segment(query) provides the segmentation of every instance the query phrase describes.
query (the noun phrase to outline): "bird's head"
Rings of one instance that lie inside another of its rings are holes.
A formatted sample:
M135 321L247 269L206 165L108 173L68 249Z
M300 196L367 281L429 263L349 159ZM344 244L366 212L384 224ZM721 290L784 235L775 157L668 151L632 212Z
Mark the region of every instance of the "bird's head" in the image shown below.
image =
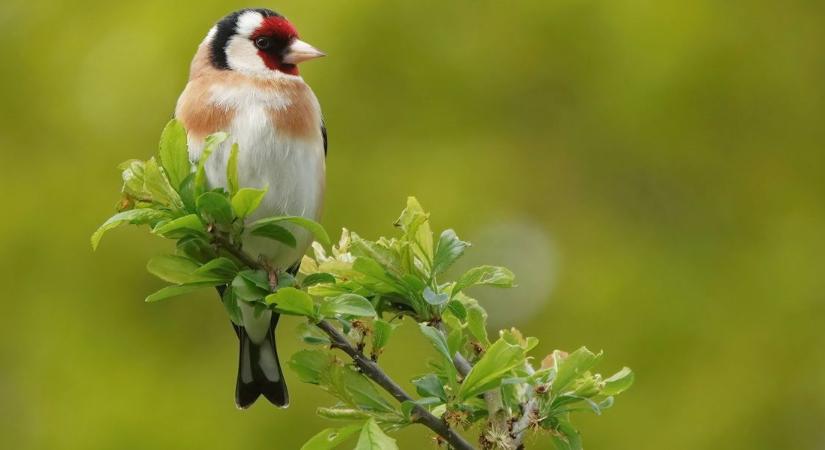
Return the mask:
M232 70L258 77L271 77L279 74L298 75L298 63L326 55L300 39L294 26L284 17L273 11L266 9L245 9L231 13L219 21L210 31L207 37L210 53L210 61L213 66L222 70Z

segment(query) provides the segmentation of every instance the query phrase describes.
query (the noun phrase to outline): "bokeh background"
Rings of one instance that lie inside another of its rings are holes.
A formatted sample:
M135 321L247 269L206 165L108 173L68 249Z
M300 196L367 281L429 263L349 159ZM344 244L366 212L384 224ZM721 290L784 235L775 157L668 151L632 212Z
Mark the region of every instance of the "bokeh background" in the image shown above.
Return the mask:
M0 278L4 291L0 321L0 447L11 449L293 449L328 423L312 415L315 407L333 399L289 376L293 405L284 412L261 402L243 413L232 406L237 345L220 304L209 294L149 306L141 300L163 284L144 271L145 260L171 246L134 228L111 233L93 255L88 236L112 211L119 187L118 162L150 155L185 83L193 50L215 20L241 6L268 6L292 18L306 39L331 56L304 65L302 72L322 101L330 135L327 208L323 222L332 232L346 226L368 237L388 233L407 195L416 195L431 212L435 229L452 227L475 244L465 263L508 264L518 273L519 289L476 293L496 315L492 327L514 325L541 339L540 352L586 346L606 350L604 373L629 365L637 372L637 384L603 416L578 418L588 449L825 449L825 125L825 7L817 1L590 1L586 0L484 1L291 1L252 5L234 1L79 1L3 0L0 9L0 187L5 194L0 223ZM384 363L403 382L420 372L430 351L410 326L393 340ZM403 449L432 448L423 428L412 428L396 435ZM284 359L300 347L293 335L298 321L286 318L278 331ZM531 441L529 448L550 449L546 438Z

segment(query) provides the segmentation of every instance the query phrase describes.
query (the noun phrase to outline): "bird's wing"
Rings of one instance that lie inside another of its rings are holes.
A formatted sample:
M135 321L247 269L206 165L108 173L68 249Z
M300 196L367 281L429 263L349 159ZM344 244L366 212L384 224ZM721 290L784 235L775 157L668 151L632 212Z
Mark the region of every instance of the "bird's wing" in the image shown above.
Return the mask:
M321 125L321 129L323 140L323 147L325 156L327 155L328 141L327 133L327 129L323 120L322 121Z

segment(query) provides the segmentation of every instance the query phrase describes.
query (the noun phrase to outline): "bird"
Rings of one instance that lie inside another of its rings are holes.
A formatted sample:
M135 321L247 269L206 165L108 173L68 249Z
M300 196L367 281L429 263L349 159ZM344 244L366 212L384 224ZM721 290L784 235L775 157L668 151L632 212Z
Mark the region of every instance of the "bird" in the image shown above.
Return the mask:
M239 185L251 187L269 187L260 205L248 220L281 215L301 216L314 220L320 217L325 187L327 134L318 98L300 75L298 64L324 56L323 52L300 39L295 27L287 18L269 9L240 9L223 17L212 27L199 45L191 63L188 81L176 104L175 116L186 129L190 160L196 164L204 151L206 137L217 132L226 132L229 138L215 147L205 163L206 180L211 188L227 187L227 166L233 143L238 145L237 165ZM256 315L253 307L239 300L243 325L234 325L240 346L235 402L239 409L249 408L261 394L274 405L284 408L289 405L289 395L277 353L275 330L280 315L272 310ZM246 236L243 249L264 260L267 267L296 273L302 257L312 241L310 233L300 228L287 226L297 239L294 248L266 238Z

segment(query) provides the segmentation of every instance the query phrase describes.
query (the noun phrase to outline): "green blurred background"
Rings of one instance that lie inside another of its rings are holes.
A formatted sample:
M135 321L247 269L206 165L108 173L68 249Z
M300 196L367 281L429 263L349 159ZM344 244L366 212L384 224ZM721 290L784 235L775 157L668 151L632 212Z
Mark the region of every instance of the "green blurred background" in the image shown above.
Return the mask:
M292 18L305 39L331 56L303 66L302 73L322 101L330 135L325 225L334 232L344 225L370 238L388 232L407 195L416 195L432 213L435 229L452 227L474 244L467 261L510 265L521 279L516 290L476 292L497 317L492 326L515 325L541 338L540 352L586 346L606 350L604 373L629 364L637 373L637 384L602 417L579 417L587 449L824 449L825 445L825 189L825 7L818 1L588 1L576 0L412 2L369 0L251 4L229 1L3 1L0 10L0 186L7 195L0 223L0 276L5 290L0 325L0 447L12 449L293 449L328 423L312 415L315 406L333 403L330 396L299 383L288 370L293 405L283 412L260 402L244 413L232 406L237 344L220 304L211 294L147 306L142 297L163 285L143 270L146 259L171 247L137 229L114 231L92 255L88 235L112 212L120 182L115 166L124 159L149 157L185 83L192 52L215 20L241 6L267 6ZM420 372L430 352L409 326L391 344L384 364L402 381ZM413 427L396 436L405 449L432 447L425 429ZM298 321L286 318L279 329L282 358L300 348L293 334ZM529 448L549 448L546 438L530 441Z

